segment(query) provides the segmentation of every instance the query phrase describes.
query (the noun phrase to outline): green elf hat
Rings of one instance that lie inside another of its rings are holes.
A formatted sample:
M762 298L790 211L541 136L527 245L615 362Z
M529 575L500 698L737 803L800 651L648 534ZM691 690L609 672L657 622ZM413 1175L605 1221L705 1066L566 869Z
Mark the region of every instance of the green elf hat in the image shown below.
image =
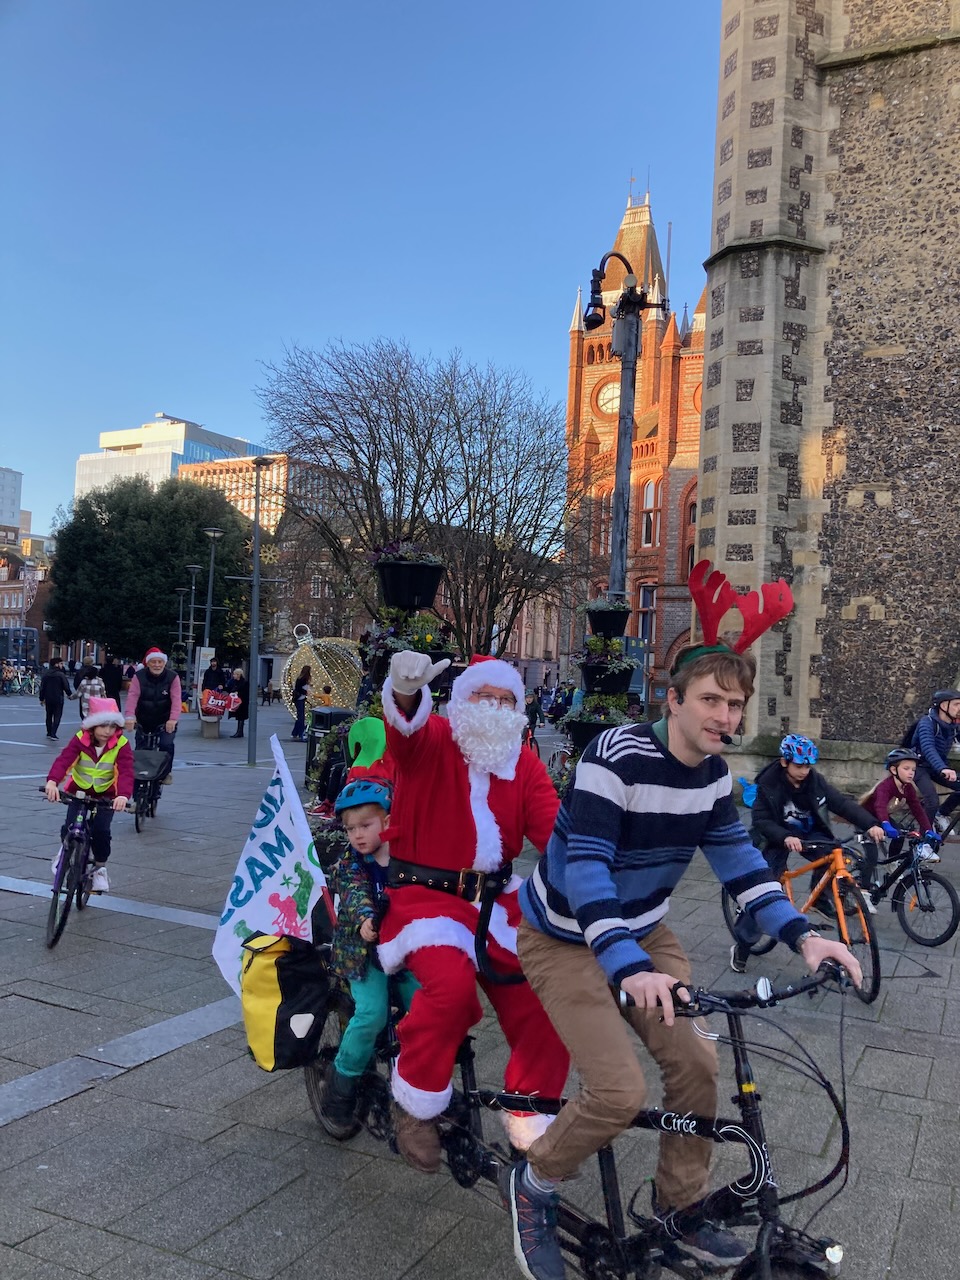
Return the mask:
M359 766L367 768L379 761L386 751L386 739L383 719L368 716L357 720L352 725L348 734L348 751L352 767Z
M774 583L762 583L760 592L752 591L744 595L739 594L721 571L714 569L707 558L695 565L688 578L688 586L701 624L703 643L685 652L669 673L675 675L679 667L711 653L728 652L742 653L761 635L792 612L794 601L790 587L783 578ZM732 645L719 642L719 625L730 608L735 608L744 620L741 634Z

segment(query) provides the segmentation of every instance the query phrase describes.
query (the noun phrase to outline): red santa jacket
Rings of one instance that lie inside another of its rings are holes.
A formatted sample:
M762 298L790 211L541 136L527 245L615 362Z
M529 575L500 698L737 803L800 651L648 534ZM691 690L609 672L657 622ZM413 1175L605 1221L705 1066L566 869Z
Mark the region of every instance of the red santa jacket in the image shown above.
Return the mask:
M392 858L451 871L471 869L492 873L519 855L526 837L541 853L546 848L559 808L559 799L544 765L532 751L521 749L512 780L470 768L453 738L448 720L432 713L430 701L424 698L409 722L395 705L388 683L383 695L388 751L396 766L397 782L387 832ZM389 889L390 907L381 927L379 954L385 972L401 968L409 952L426 945L454 945L474 958L474 934L480 906L447 893L416 886ZM516 929L520 916L515 897L522 881L515 875L495 904L489 928L488 950L494 962L507 959L497 951L507 952L516 965Z

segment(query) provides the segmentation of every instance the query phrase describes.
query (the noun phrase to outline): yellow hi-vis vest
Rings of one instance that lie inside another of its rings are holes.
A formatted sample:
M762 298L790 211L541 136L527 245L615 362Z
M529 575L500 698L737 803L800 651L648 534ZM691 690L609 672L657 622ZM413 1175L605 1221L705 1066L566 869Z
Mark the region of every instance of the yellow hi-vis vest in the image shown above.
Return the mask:
M96 794L106 792L115 782L118 774L116 762L120 749L128 741L121 733L112 747L108 748L96 759L83 755L79 756L71 768L71 777L78 788L87 791L92 791Z

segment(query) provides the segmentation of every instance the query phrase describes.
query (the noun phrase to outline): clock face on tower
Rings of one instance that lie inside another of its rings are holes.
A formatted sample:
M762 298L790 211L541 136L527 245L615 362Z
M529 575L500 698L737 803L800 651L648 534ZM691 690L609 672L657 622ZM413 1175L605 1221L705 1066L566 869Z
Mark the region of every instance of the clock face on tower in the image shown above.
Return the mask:
M613 379L602 384L596 394L596 403L600 412L609 416L616 416L618 412L620 399L620 387L618 379Z

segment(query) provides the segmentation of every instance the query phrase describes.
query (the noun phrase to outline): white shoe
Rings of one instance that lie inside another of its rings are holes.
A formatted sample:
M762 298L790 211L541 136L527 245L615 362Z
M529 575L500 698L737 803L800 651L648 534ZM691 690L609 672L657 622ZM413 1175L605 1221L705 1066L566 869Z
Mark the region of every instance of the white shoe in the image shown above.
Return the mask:
M864 903L869 914L873 915L877 915L877 908L868 892L863 894Z
M106 869L105 867L96 867L93 872L92 885L92 891L101 893L109 891L110 887Z
M916 848L916 860L932 864L938 863L942 860L940 856L929 843L923 843Z
M943 834L952 821L951 817L942 815L937 815L934 819L934 828L938 834Z

